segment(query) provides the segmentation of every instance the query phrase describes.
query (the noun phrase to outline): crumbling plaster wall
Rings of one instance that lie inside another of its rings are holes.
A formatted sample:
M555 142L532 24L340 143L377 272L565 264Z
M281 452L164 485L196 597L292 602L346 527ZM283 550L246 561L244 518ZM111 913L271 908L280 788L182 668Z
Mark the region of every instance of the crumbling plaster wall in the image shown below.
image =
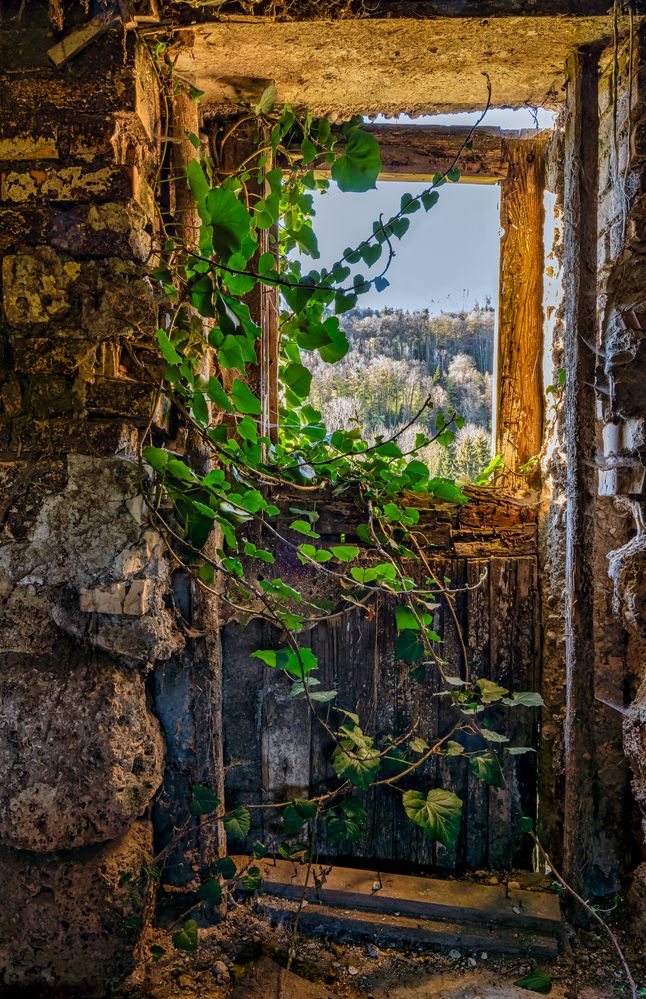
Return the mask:
M45 3L3 5L0 32L0 238L1 269L0 454L0 836L0 988L43 985L82 986L84 996L106 988L129 971L143 901L141 873L154 851L150 805L165 773L166 740L151 697L155 664L182 656L186 641L171 597L172 579L165 546L147 519L137 458L139 434L153 411L154 390L137 376L132 356L148 342L158 323L157 293L144 269L156 225L151 184L159 163L158 107L149 66L118 28L107 33L63 68L52 67L46 51L56 40ZM81 4L68 4L64 30L86 17ZM152 425L163 426L164 412L158 408Z
M559 405L545 464L542 528L545 709L542 752L542 834L555 859L561 855L571 877L591 896L623 889L626 877L644 857L638 805L644 815L646 759L644 665L646 661L644 493L646 481L644 291L646 284L643 123L646 106L646 55L643 24L622 17L617 44L586 50L578 63L571 62L567 104L548 153L548 188L559 193L559 239L553 264L560 268L566 291L551 327L554 370L566 367L566 388ZM642 863L634 876L632 893L637 913L646 911L646 869ZM567 519L574 485L583 490L575 520ZM577 95L577 73L590 80ZM581 115L579 134L566 115ZM599 95L594 107L589 101L593 89Z

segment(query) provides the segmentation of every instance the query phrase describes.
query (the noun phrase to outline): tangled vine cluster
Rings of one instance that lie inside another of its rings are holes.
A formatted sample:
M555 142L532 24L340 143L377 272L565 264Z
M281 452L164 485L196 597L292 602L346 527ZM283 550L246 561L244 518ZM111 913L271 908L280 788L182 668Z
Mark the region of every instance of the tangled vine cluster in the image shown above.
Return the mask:
M288 106L277 106L274 85L267 87L256 106L221 137L219 152L235 141L242 122L254 128L253 153L235 170L223 168L224 157L204 154L198 135L187 135L196 151L185 172L200 223L195 240L188 243L171 216L164 217L160 262L152 275L163 291L166 320L156 333L161 362L149 375L211 457L206 471L184 454L156 444L149 427L141 459L155 474L148 507L174 554L202 586L214 590L240 614L259 617L275 625L284 640L277 647L258 649L252 656L288 677L292 696L303 700L329 739L336 786L317 798L280 802L281 832L274 843L256 843L251 860L239 871L230 856L215 859L197 894L196 906L220 903L225 885L248 892L259 888L261 876L256 861L272 850L287 858L313 860L321 833L327 842L359 840L367 816L359 795L379 785L392 789L410 822L447 847L455 844L461 825L462 801L452 790L418 785L420 770L432 757L451 761L493 788L505 784L503 758L534 751L512 743L501 729L502 707L523 711L543 704L539 693L510 690L474 673L455 610L455 590L433 570L419 513L422 502L462 505L469 500L462 487L450 479L433 477L417 454L434 441L447 448L464 421L454 410L439 413L433 435L418 434L413 446L404 452L396 435L367 443L359 429L328 431L308 398L311 376L305 360L313 351L330 364L344 357L349 347L339 319L367 290L387 287L389 266L414 214L433 210L443 185L459 180L459 155L472 143L473 131L450 165L420 194L404 194L397 214L376 220L366 238L330 266L303 270L303 258L319 259L312 192L328 187L327 173L343 192L362 192L375 187L381 164L378 143L358 116L339 126ZM377 740L358 711L336 707L337 691L321 689L316 654L306 643L307 628L331 614L368 613L377 597L389 601L397 628L395 657L407 671L407 684L419 684L434 670L453 717L449 731L434 739L416 725ZM261 330L247 297L262 284L281 291L278 426L267 425L253 373L257 369ZM318 513L307 498L325 493L351 497L359 517L356 543L323 544L317 528ZM195 817L210 815L222 821L230 841L245 841L251 828L249 807L228 810L213 789L196 785L185 822L172 842L185 835ZM288 549L309 574L333 584L335 599L316 597L316 586L297 588L272 570L277 545ZM437 610L443 600L460 633L461 661L447 661L437 629ZM197 925L187 918L174 937L175 946L192 951L197 945ZM160 78L178 87L164 43L152 52ZM281 493L302 495L305 503L291 514L279 505ZM500 463L494 459L487 475L494 475Z

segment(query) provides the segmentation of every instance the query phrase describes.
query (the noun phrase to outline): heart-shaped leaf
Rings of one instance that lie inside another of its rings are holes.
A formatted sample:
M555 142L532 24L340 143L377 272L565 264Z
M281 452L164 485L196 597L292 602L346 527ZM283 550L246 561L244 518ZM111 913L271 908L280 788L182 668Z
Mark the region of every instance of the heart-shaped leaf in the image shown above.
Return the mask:
M450 848L454 846L460 829L462 802L460 798L452 792L437 788L429 791L425 797L420 791L411 790L403 793L403 803L406 814L412 822L420 827L430 836Z

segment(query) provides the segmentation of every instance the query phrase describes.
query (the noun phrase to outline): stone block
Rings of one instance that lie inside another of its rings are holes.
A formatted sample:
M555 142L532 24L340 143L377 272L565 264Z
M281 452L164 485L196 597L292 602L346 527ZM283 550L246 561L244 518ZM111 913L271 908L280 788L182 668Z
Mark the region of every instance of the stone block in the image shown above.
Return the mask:
M88 412L95 413L126 416L131 419L148 420L153 410L155 394L155 387L149 383L120 378L98 377L93 384L87 384L86 405Z
M614 598L616 607L621 613L626 628L639 638L646 639L646 535L642 534L634 538L621 548L609 553L609 575L614 585ZM646 724L646 691L644 689L641 704ZM643 758L646 764L646 753Z
M71 416L80 412L81 402L71 380L60 374L33 374L27 383L25 408L37 419L46 419L67 414Z
M14 249L19 245L32 245L41 244L46 241L46 217L43 212L33 208L0 208L0 253L4 254Z
M148 278L141 276L140 269L134 263L115 258L102 261L89 261L84 268L84 293L82 297L82 311L81 322L84 330L101 340L112 339L125 333L151 335L157 327L158 313L157 292Z
M51 125L41 132L29 132L7 136L0 137L0 161L57 160L58 156L57 133L55 128Z
M0 178L0 197L5 202L19 204L37 201L55 202L88 201L95 202L128 199L132 196L132 172L128 166L115 166L79 164L58 169L40 168L4 171Z
M135 616L140 616L149 610L152 585L150 580L142 579L136 579L129 581L121 581L109 587L102 587L91 589L81 589L79 596L79 606L81 611L85 613L96 613Z
M8 595L0 610L0 652L39 655L45 641L52 643L52 625L58 637L71 636L86 649L100 649L127 666L147 667L183 648L184 642L174 613L166 601L170 588L170 569L161 538L148 524L143 507L137 462L114 458L98 458L72 453L67 460L67 478L52 492L34 491L38 508L29 511L29 527L18 540L9 537L0 546L0 568ZM15 524L29 481L21 489L20 482L9 483L8 523ZM30 605L39 616L37 628L30 623ZM24 462L22 476L30 475L30 463ZM117 601L112 601L112 592L119 593ZM11 499L14 488L16 510Z
M93 379L97 363L97 344L73 335L66 336L63 330L62 335L49 337L18 336L12 337L14 365L16 372L33 376L55 374L76 375L86 380Z
M81 272L81 265L50 248L43 246L4 257L2 273L3 285L3 302L6 318L10 325L19 326L47 323L65 316L71 308L70 293Z
M30 416L21 416L13 420L11 427L11 447L6 450L12 450L18 455L58 455L70 453L81 455L100 455L111 456L115 454L134 458L138 451L138 433L133 424L123 420L102 419L74 420L67 418L55 418L47 420L37 420Z
M51 987L59 994L71 994L76 987L84 998L112 993L111 985L124 979L134 967L133 950L138 932L127 927L141 914L144 888L141 865L149 863L152 853L152 837L148 823L139 822L116 841L102 847L45 855L0 848L0 883L2 887L2 906L0 910L0 979L8 989L24 988L31 995Z
M57 249L77 257L119 257L127 259L147 260L150 253L152 239L146 229L150 224L150 219L135 200L124 203L109 202L102 204L82 205L60 211L51 217L48 226L49 243Z
M61 662L55 654L45 658L9 656L0 675L0 771L4 776L0 794L0 844L44 853L104 842L122 835L146 809L162 779L163 743L157 721L148 709L144 679L139 674L118 668L107 656L99 653L89 656L70 650Z

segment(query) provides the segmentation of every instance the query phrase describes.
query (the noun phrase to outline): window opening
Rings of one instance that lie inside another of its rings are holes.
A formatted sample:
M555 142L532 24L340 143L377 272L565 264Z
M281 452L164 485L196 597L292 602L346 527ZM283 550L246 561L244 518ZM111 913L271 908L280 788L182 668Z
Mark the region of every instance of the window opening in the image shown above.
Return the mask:
M454 409L466 419L449 449L437 443L428 446L420 457L428 462L433 476L476 478L490 462L492 449L493 357L499 250L499 197L497 185L461 184L443 186L438 204L428 216L416 215L405 238L396 247L396 255L388 272L389 288L362 295L356 308L339 319L351 345L348 354L334 365L325 364L316 353L303 358L313 375L310 399L330 431L361 426L370 442L401 432L400 446L411 451L418 433L432 434L438 412ZM346 246L357 245L381 212L386 218L398 210L402 194L423 191L426 183L379 182L377 190L359 194L343 194L332 184L328 193L315 195L317 237L322 261L338 259Z
M449 449L436 445L420 456L430 464L432 474L474 479L486 468L495 450L498 354L496 322L498 301L501 227L499 186L495 176L466 174L462 184L445 186L432 215L416 219L397 249L388 274L389 286L381 292L374 290L362 297L354 310L340 317L340 324L350 342L350 351L342 361L328 366L316 353L302 358L313 374L310 402L320 411L329 430L361 427L370 441L404 430L404 445L414 447L416 433L431 431L437 411L453 408L466 419ZM385 218L398 209L402 193L422 191L429 179L381 180L376 190L360 194L344 194L332 183L328 192L314 193L316 231L322 263L337 260L347 246L357 245L381 213ZM551 128L555 114L542 108L490 109L485 128L511 130L520 137L526 129ZM456 114L374 119L374 124L469 126L477 119L477 111ZM428 397L430 401L419 420L413 419ZM303 257L303 270L310 263Z

